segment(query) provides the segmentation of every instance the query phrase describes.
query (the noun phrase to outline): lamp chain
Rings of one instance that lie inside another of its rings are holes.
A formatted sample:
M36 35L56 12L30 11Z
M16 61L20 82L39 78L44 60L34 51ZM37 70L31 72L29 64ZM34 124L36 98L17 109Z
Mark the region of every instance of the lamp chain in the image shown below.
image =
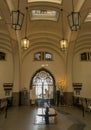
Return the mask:
M64 39L64 33L63 22L63 9L61 9L62 14L61 12L62 25L62 36L63 38L61 39Z
M73 0L72 1L72 9L74 13L74 4Z
M26 21L25 32L25 38L27 34L27 13L28 7L26 7L26 19L25 23Z
M19 0L18 1L18 11L19 9Z

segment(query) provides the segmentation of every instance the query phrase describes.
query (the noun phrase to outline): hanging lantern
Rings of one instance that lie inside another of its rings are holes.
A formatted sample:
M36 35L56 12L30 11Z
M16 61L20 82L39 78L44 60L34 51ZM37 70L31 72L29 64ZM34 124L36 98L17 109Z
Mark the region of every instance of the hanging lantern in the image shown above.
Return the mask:
M12 11L11 16L12 28L16 30L21 30L23 22L24 16L24 15L21 11L20 13L19 6L19 0L18 1L18 10L14 11Z
M26 50L27 49L29 48L30 42L26 35L27 35L27 13L28 7L26 7L26 23L25 32L25 36L22 40L21 38L21 47Z
M80 29L80 13L78 12L73 12L69 15L68 16L68 20L71 31L76 31Z
M22 39L21 42L21 47L26 50L27 48L28 50L30 42L29 39L26 37Z
M80 12L76 12L74 11L74 7L73 0L72 1L72 9L73 9L72 13L68 15L68 20L71 31L76 31L80 29Z
M60 42L60 47L62 51L66 51L68 46L67 41L68 40L62 39Z

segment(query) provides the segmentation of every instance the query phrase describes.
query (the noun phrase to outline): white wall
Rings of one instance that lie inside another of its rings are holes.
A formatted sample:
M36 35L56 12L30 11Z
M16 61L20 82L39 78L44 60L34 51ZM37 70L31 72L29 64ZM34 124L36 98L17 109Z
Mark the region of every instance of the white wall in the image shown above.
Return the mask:
M5 96L5 94L3 86L4 83L12 83L13 81L13 63L12 54L11 53L7 51L2 51L6 53L6 58L3 62L3 60L0 60L0 98L4 98Z
M82 86L81 95L80 96L91 98L91 62L89 61L81 61L80 58L80 53L78 53L74 56L73 63L73 82L76 83L82 83L83 85Z

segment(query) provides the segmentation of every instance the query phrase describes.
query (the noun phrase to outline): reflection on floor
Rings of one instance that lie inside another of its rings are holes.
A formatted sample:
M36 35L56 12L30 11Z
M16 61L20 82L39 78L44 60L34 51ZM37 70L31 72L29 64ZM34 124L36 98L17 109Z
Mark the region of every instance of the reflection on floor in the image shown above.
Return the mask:
M34 124L38 124L40 125L47 124L45 122L45 118L40 116L36 116L34 122ZM49 124L55 124L56 122L55 117L49 117Z
M34 119L34 124L46 124L46 113L45 115L45 113L46 109L44 108L38 108ZM48 124L55 124L56 122L56 114L57 116L55 109L53 108L49 108L48 117L49 123L47 123Z

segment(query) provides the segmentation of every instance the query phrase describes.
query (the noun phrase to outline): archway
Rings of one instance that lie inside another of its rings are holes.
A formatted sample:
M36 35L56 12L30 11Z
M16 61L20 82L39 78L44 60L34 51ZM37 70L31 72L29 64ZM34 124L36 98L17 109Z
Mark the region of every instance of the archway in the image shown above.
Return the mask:
M55 85L55 81L53 75L47 70L43 68L44 69L41 69L37 71L36 72L33 76L31 80L30 91L30 99L35 101L37 105L42 106L40 105L44 105L44 102L46 102L50 105L54 105L55 101L55 91L56 93L55 89L56 89Z

